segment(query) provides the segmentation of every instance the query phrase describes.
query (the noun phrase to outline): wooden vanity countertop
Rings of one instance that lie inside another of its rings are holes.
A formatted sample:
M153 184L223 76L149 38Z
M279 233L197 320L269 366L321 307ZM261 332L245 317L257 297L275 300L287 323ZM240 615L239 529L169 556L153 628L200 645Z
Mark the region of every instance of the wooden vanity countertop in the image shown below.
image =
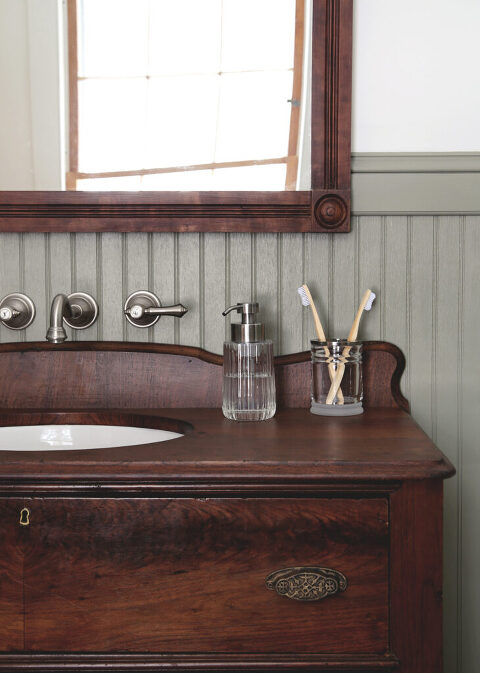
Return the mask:
M2 425L16 425L16 413L21 415L23 424L37 424L41 413L43 423L103 423L101 414L108 414L114 424L125 424L126 415L130 425L149 425L145 416L172 419L191 426L183 437L162 443L79 451L26 452L0 451L0 483L3 491L15 488L21 483L78 484L85 488L146 486L177 489L188 486L188 490L221 490L221 483L230 489L237 482L242 490L273 489L306 489L322 483L356 482L360 483L449 477L455 473L453 466L407 413L399 408L369 408L360 416L336 418L313 415L305 408L283 408L273 418L263 422L235 422L224 419L220 409L214 409L112 410L58 411L6 410L2 411Z

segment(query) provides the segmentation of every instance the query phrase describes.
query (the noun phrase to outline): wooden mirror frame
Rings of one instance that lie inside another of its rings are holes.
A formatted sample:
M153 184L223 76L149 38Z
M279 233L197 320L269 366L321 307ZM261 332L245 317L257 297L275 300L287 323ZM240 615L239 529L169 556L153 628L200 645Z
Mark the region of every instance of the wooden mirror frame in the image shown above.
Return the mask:
M102 192L8 191L0 192L0 232L288 232L348 232L350 228L350 183L352 59L352 32L353 0L313 0L312 59L311 190L274 192L258 191L166 192Z

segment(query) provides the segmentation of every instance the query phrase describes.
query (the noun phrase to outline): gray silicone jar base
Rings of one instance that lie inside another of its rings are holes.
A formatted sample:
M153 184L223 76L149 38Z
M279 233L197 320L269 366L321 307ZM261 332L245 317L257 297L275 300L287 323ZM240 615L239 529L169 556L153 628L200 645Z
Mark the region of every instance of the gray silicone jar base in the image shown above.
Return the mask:
M340 404L322 404L312 401L311 405L310 412L317 415L332 416L349 416L358 415L363 413L363 406L361 402L350 404L338 405Z

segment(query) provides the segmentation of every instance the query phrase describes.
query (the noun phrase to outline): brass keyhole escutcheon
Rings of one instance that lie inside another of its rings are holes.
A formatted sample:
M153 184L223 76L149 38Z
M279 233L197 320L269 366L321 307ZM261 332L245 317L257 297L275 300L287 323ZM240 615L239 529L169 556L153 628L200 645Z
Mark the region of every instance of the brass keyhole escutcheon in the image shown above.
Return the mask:
M23 508L20 513L20 519L19 521L20 525L24 526L28 526L30 524L29 515L30 517L30 512L28 508Z

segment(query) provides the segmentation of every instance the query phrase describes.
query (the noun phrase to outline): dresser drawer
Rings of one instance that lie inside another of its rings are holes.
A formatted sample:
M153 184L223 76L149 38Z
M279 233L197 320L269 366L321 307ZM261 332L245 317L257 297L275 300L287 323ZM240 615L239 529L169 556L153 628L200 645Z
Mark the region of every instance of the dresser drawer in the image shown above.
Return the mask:
M25 649L40 652L194 652L370 654L388 651L388 500L380 497L327 498L175 499L151 498L42 498L29 500L30 525L19 531L24 557Z

